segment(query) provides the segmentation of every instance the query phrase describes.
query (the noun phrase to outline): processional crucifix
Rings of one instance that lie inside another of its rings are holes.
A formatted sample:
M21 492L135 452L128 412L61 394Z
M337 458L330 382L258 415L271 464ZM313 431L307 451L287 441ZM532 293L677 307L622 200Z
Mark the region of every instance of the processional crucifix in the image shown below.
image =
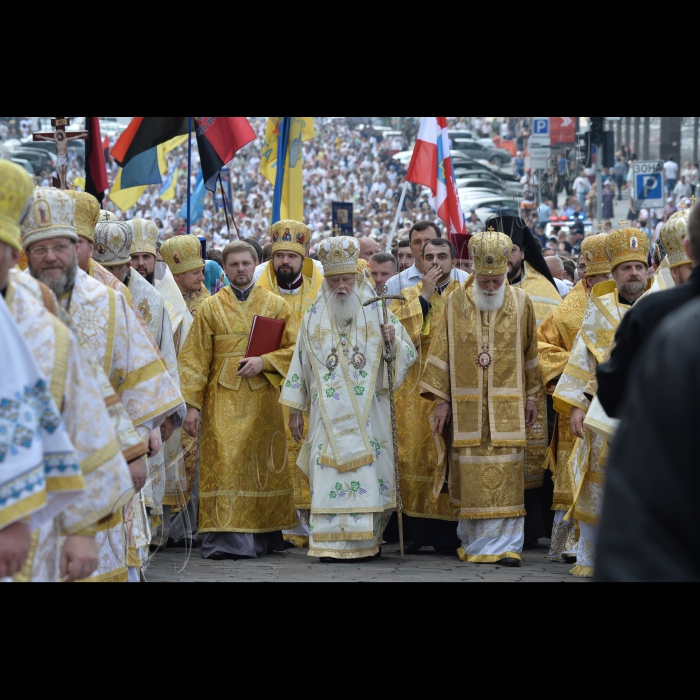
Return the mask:
M385 341L385 350L384 359L388 367L388 385L390 405L394 466L394 476L396 495L400 548L401 556L405 556L403 525L402 517L403 509L400 479L397 426L394 393L394 385L393 364L396 358L393 353L391 342ZM380 301L382 305L384 326L389 323L388 312L388 300L406 301L405 297L398 295L388 295L387 286L381 286L377 288L378 296L363 303L364 308Z
M67 190L67 166L68 162L67 155L68 142L76 140L84 140L88 138L89 132L85 131L71 132L66 132L66 128L70 123L70 119L63 117L57 117L51 120L51 125L55 128L55 132L33 134L33 141L51 141L55 143L57 152L58 160L56 168L58 175L58 180L54 177L54 186L62 190Z

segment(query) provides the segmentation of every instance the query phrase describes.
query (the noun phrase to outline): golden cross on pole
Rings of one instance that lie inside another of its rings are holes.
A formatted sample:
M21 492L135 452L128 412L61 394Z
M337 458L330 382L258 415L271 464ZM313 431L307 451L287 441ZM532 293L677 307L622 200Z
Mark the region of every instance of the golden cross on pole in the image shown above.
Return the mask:
M338 225L337 223L336 225L332 230L335 238L341 235L342 233L342 231Z
M67 190L67 167L68 163L67 154L68 142L76 140L86 140L90 134L86 131L74 132L66 132L66 127L70 124L70 120L65 117L57 117L51 120L51 125L55 128L55 132L33 134L33 141L52 141L55 145L58 158L56 169L58 176L58 180L54 179L54 185L58 183L57 188L63 190Z

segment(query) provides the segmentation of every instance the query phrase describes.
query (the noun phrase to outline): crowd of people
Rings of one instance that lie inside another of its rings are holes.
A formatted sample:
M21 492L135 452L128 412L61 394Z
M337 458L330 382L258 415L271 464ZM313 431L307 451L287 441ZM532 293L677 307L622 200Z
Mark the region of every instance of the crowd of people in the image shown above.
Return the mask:
M322 562L366 562L381 556L383 543L401 541L408 555L431 548L470 563L519 567L527 548L550 538L550 561L570 565L573 576L606 580L698 578L693 528L671 528L675 504L671 490L656 492L653 478L641 481L624 448L639 437L627 426L637 406L627 399L639 383L632 369L666 316L699 294L700 209L681 202L660 228L659 243L634 224L603 222L600 233L587 231L580 197L566 191L563 209L574 223L552 236L561 192L540 181L537 207L522 212L498 211L484 224L473 221L469 233L448 236L432 211L409 221L390 253L382 245L383 218L375 236L334 236L324 219L323 191L334 187L379 199L402 177L379 141L358 136L358 150L344 150L360 170L330 164L322 148L308 151L322 219L284 220L271 224L254 154L240 170L253 182L236 217L261 216L248 235L225 237L212 214L195 235L182 230L181 216L162 214L155 190L131 212L115 213L85 192L36 186L21 167L0 158L0 342L5 363L0 405L0 579L19 581L142 581L160 548L198 549L205 560L239 562L297 546ZM673 568L629 544L642 533L641 512L680 545ZM351 125L329 123L335 137L322 143L339 154L351 140ZM665 460L668 473L685 474L687 465Z

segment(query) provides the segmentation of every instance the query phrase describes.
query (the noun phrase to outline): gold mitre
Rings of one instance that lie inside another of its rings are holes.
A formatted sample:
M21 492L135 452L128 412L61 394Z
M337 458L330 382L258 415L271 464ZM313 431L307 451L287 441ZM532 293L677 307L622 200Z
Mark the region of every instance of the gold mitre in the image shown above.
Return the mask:
M143 253L147 253L157 257L157 244L159 236L159 232L157 227L152 221L141 219L134 219L127 222L131 229L133 238L130 253L133 255Z
M581 244L581 253L584 257L586 266L586 277L592 277L611 274L611 265L606 250L606 242L609 234L598 234L584 239Z
M318 250L318 257L324 268L324 276L327 277L335 275L354 274L359 274L358 266L359 252L359 246L356 240L351 237L334 237L323 241Z
M131 228L126 223L118 222L97 223L95 230L95 244L92 258L105 267L120 266L125 264L131 260L130 253L132 238Z
M495 231L492 227L487 231L481 232L474 235L469 242L469 251L474 262L473 273L490 276L499 276L507 273L509 258L513 249L513 244L511 238L505 234Z
M0 160L0 241L19 251L22 249L21 242L21 230L20 225L27 212L32 195L33 183L27 172L23 168L8 160Z
M174 237L164 242L161 248L161 256L170 269L173 275L181 274L195 270L203 269L205 265L201 255L201 244L198 238L193 235L184 235Z
M636 228L627 227L627 222L620 222L621 228L607 235L605 246L612 270L625 262L641 262L648 266L649 260L650 244L646 233Z
M97 224L98 223L115 222L120 220L111 212L106 210L100 210Z
M667 255L668 265L671 269L692 263L687 254L683 243L688 234L688 225L691 209L684 209L674 214L662 228L660 233L661 241Z
M75 223L78 236L82 237L95 244L95 227L100 216L100 206L98 200L92 195L88 193L75 190L69 190L65 193L75 201Z
M33 190L29 209L26 217L21 225L22 235L22 245L25 250L38 241L59 237L64 237L78 242L74 217L74 200L63 191L53 188L37 188Z
M310 241L311 235L309 228L302 223L292 220L281 220L271 226L270 231L271 240L273 245L272 252L273 256L277 251L289 251L294 252L304 257L306 256L306 247Z

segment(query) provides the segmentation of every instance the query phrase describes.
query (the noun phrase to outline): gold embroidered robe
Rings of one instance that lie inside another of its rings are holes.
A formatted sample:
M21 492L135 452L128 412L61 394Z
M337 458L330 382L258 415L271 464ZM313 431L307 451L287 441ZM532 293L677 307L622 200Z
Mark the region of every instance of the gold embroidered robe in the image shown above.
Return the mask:
M154 275L156 289L163 299L170 317L176 354L181 351L192 323L192 315L189 310L181 292L170 270L165 263L157 260Z
M46 310L41 301L41 291L35 281L27 275L12 270L6 300L13 318L29 347L40 370L50 384L52 396L61 414L79 460L87 488L82 497L68 508L59 522L43 527L33 539L29 558L17 581L56 581L58 574L61 534L95 534L101 552L100 567L107 580L126 580L125 553L118 537L113 538L113 548L107 541L107 534L114 516L121 524L121 506L132 492L132 482L122 449L143 451L143 444L122 412L122 434L129 446L122 446L114 427L115 420L106 406L100 379L93 373L80 348L78 340L61 321ZM112 406L122 408L118 398L112 393ZM105 566L105 558L111 559L111 563Z
M538 330L538 341L541 372L545 390L549 395L553 394L560 376L564 373L569 360L570 354L582 325L588 299L588 288L585 280L578 283L551 315L547 317ZM574 444L574 438L570 429L569 415L557 415L556 431L552 441L550 464L553 474L554 487L553 510L568 511L574 501L568 464Z
M187 405L201 411L201 437L199 489L199 530L204 533L215 532L263 533L291 529L296 526L291 473L286 461L286 442L278 388L288 369L299 327L290 308L281 298L256 285L245 302L238 301L230 287L202 302L179 359L181 386ZM255 315L282 320L286 324L280 350L263 356L264 372L252 379L238 378L239 363L245 356L253 320Z
M460 284L453 278L441 294L435 293L431 298L429 315L424 318L419 297L423 289L422 281L402 292L406 302L393 301L390 308L407 331L418 352L418 359L412 367L402 387L395 395L398 436L399 465L402 498L404 511L411 517L458 521L459 511L444 490L448 461L447 450L443 436L433 436L433 425L431 417L435 404L421 396L420 382L435 331L444 312L446 299Z
M435 332L421 382L421 394L431 400L450 402L452 407L451 432L454 458L449 483L451 501L460 507L460 518L467 520L504 519L524 516L524 449L526 445L525 407L527 398L537 399L542 391L537 344L536 319L532 301L522 290L507 285L503 306L494 314L481 313L474 305L473 275L447 298L446 308ZM477 356L487 345L494 359L486 371L477 365Z
M588 412L597 389L596 373L598 364L604 361L612 350L616 331L624 315L631 307L620 303L618 290L614 280L596 285L590 293L580 332L576 339L567 365L554 393L554 407L563 419L569 420L571 408L576 407ZM576 519L591 525L597 524L602 508L603 495L608 447L607 441L599 434L587 429L583 440L576 438L568 467L572 486L574 510L573 515Z
M305 270L311 269L312 277L303 277L302 288L291 293L280 292L272 261L266 265L256 284L283 298L291 308L297 322L300 326L305 314L316 298L324 277L315 265L305 266ZM293 438L289 429L290 408L283 405L283 410L287 443L289 465L293 475L295 509L300 510L310 510L311 504L310 488L308 477L296 464L302 444L306 437L309 428L306 424L301 443L297 443ZM290 537L299 546L308 546L308 542Z
M528 430L528 444L525 451L525 473L526 489L536 488L542 485L544 468L548 449L548 427L546 396L543 391L538 398L538 419L534 426ZM524 261L521 281L512 286L520 288L528 294L532 302L536 316L538 329L544 321L562 302L562 298L557 289L542 275Z
M197 460L199 449L200 439L191 437L183 430L181 434L187 484L186 491L188 502L194 483L197 470ZM182 297L187 309L189 318L192 323L187 324L183 322L180 331L176 335L176 347L179 343L181 350L184 346L188 335L193 325L193 321L205 300L212 297L206 288L202 283L201 291ZM174 508L173 512L177 512L178 508Z

